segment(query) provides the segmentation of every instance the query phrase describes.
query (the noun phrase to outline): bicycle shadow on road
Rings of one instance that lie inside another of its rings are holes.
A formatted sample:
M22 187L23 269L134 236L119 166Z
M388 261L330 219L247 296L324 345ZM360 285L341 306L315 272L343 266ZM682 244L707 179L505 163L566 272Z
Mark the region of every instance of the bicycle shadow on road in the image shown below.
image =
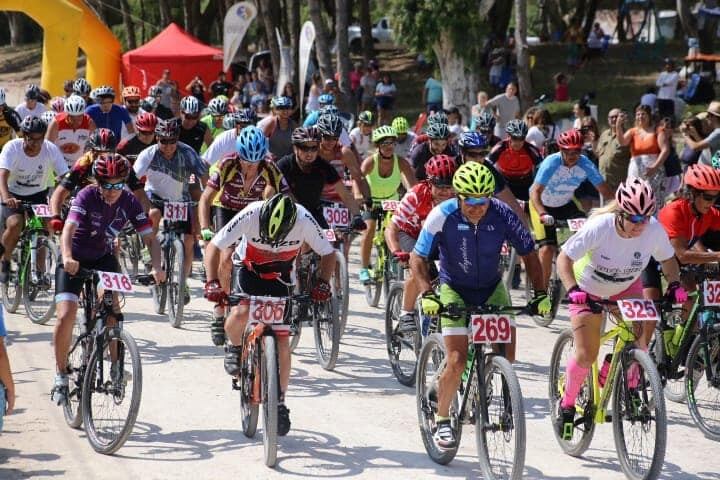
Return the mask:
M597 452L599 456L585 454L577 459L583 462L583 467L605 472L610 471L616 471L620 477L623 473L617 458L616 450L596 449L592 448L588 451ZM683 471L680 466L665 460L660 478L670 480L695 480L699 478L710 479L716 479L720 478L720 473L712 473L711 476L705 476L699 477L697 473L688 473Z
M20 460L23 468L31 461L43 462L54 461L60 459L60 455L49 453L35 453L31 454L21 453L21 451L16 449L0 448L0 465L7 463L12 460ZM4 480L9 480L33 478L43 477L60 476L64 477L66 474L66 470L28 470L16 468L8 468L0 467L0 478Z
M31 333L25 332L25 333L15 330L9 330L6 339L6 345L10 346L14 343L29 343L42 342L49 343L52 339L53 334L52 331Z
M163 346L152 340L136 338L136 342L141 355L143 365L152 365L166 363L172 360L211 359L217 359L222 357L223 353L222 349L212 345L176 345L178 344Z

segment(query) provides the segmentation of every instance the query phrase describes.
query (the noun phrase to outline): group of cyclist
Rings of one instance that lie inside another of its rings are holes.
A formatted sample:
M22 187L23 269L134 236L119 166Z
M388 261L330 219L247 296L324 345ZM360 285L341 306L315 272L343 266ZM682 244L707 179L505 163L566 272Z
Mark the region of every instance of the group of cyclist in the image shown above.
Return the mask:
M668 296L675 303L684 303L695 286L681 281L678 265L717 262L720 254L708 251L701 238L707 231L720 230L720 212L713 206L720 195L720 170L704 165L689 166L684 177L685 192L657 211L657 196L648 182L631 176L612 193L594 163L582 153L584 142L582 132L573 128L557 136L557 152L546 155L526 140L528 129L522 119L507 122L505 140L493 135L494 117L486 112L473 119L476 129L452 136L444 112L431 113L423 132L411 132L406 118L397 117L388 125L374 125L372 112L360 113L357 127L349 132L331 94L321 95L319 110L310 112L301 127L291 120L292 100L281 96L272 99L272 114L259 122L251 108L231 112L226 98L215 97L204 107L192 95L181 99L179 118L153 111L134 85L123 89L124 107L116 104L112 87L100 87L93 91L96 105L88 105L89 84L80 78L49 122L31 114L20 120L6 105L0 115L21 137L0 143L0 185L3 257L0 266L0 282L7 282L11 256L26 220L21 205L50 203L52 215L47 225L60 235L62 261L54 275L58 320L55 330L56 373L52 399L60 404L67 400L67 355L82 282L72 277L81 268L120 272L115 239L128 223L139 233L151 253L150 270L160 284L165 278L157 235L166 202L197 203L184 223L184 276L190 276L195 242L204 241L205 297L215 305L210 337L215 345L225 346L225 369L230 376L239 375L243 333L248 319L248 305L242 304L227 309L227 296L238 293L284 297L292 293L296 256L310 248L320 256L318 278L308 294L318 303L331 298L330 280L336 263L333 248L322 230L330 228L322 207L336 202L350 211L349 229L361 234L359 283L369 283L370 254L378 210L385 199L399 201L384 236L394 259L411 267L405 283L399 329L410 334L417 326L416 302L419 296L423 314L439 315L448 361L438 383L435 443L443 450L457 447L457 434L450 423L450 406L466 364L469 331L466 320L443 314L447 305L511 305L499 266L503 244L510 244L522 260L533 291L527 310L541 316L552 308L546 291L554 259L570 303L570 321L574 331L575 355L570 359L556 427L561 437L571 437L575 422L575 399L598 353L602 317L589 300ZM587 216L574 193L588 179L607 204L592 211L586 225L559 248L555 221ZM284 436L290 429L289 411L284 402L290 375L289 329L278 327L280 376L279 433ZM655 327L647 321L636 345L646 350ZM515 359L516 329L512 325L512 342L504 353L511 362ZM115 321L123 319L118 303L113 308ZM660 270L669 284L661 293ZM30 98L37 87L30 86L25 94Z

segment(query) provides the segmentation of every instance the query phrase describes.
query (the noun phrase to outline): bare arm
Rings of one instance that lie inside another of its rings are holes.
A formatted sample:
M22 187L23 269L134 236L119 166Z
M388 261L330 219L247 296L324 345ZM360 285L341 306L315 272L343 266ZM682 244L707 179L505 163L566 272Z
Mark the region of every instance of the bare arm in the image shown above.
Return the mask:
M57 122L56 120L52 120L49 125L48 128L46 135L46 139L54 144L57 140L58 136L58 127Z
M679 237L669 239L671 244L675 250L675 254L679 262L683 264L695 264L708 263L720 261L720 252L699 251L694 249L687 248L688 242L685 238Z
M212 143L213 141L213 137L211 132L209 128L206 128L203 141L204 144L209 147Z
M670 151L670 140L667 135L665 131L661 130L657 135L658 139L658 144L660 148L660 153L655 163L650 167L657 169L664 165L664 163L669 155Z
M351 151L344 150L342 157L343 162L350 172L351 176L358 186L363 196L366 200L372 199L369 186L356 161Z
M429 266L428 268L427 259L418 255L413 251L410 256L410 266L413 277L417 283L418 289L421 292L425 292L431 290L432 288L430 281Z
M530 200L533 207L540 217L541 216L546 213L545 207L542 205L541 195L544 189L544 186L539 184L532 184L530 191Z
M374 167L374 161L373 156L369 156L362 161L360 169L363 175L369 175Z
M408 162L403 158L399 158L398 164L400 168L406 190L410 190L417 182L414 171Z
M568 291L572 288L577 285L577 283L573 271L573 261L562 251L560 251L557 258L557 268L558 274L564 286L566 291Z
M603 183L599 184L596 188L606 201L612 200L614 197L614 193L607 184L606 182L601 182Z
M50 202L51 210L52 215L56 215L60 216L62 211L62 206L65 201L71 192L67 189L61 185L58 185L53 192Z
M203 192L200 198L198 208L199 223L201 229L205 229L209 228L211 223L211 219L210 215L212 199L218 191L213 188L207 185Z
M16 207L14 197L10 193L8 187L8 182L10 171L6 169L2 168L0 171L0 200L5 203L10 203L9 207Z
M531 253L522 257L523 262L529 275L532 286L535 291L542 290L546 290L546 287L541 266L538 255L536 251L532 251Z
M619 115L617 120L616 127L616 133L619 144L623 146L627 146L631 141L633 134L632 130L625 131L624 126L624 119L622 115Z
M215 280L218 280L218 268L220 252L219 248L211 241L206 244L204 254L204 264L206 272L206 277L208 282Z
M322 256L320 261L319 272L318 274L320 279L324 280L324 281L328 283L334 271L335 267L336 259L334 252L327 255Z
M5 386L6 392L7 409L6 414L11 414L14 408L15 402L15 386L8 356L3 337L0 337L0 381Z
M676 258L673 257L661 262L661 267L665 277L670 283L678 281L679 283L680 279L679 266Z
M63 229L61 236L61 253L63 258L66 263L68 259L73 259L72 254L72 238L78 226L74 223L66 223Z
M684 142L691 148L696 151L699 151L709 147L709 143L704 139L698 140L694 140L686 131L683 135Z
M398 238L399 230L396 224L392 221L388 223L385 229L385 238L389 251L391 252L402 251Z
M343 204L348 208L349 208L352 214L356 215L360 214L360 209L358 203L350 192L345 186L342 181L338 181L335 185L335 190L338 195L341 199Z

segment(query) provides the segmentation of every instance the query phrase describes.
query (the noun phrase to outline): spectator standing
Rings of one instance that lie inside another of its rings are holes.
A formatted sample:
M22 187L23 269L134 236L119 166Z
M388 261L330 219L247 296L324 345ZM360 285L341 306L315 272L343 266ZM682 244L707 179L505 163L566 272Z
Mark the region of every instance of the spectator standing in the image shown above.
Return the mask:
M578 130L581 128L583 119L591 114L590 107L582 102L579 102L574 104L573 108L573 112L575 117L573 124L573 128Z
M720 102L714 101L708 106L707 113L707 119L712 129L709 135L703 138L692 124L688 125L683 132L683 136L686 146L691 149L700 154L699 161L704 164L711 165L710 161L712 157L720 148Z
M269 93L273 92L274 88L274 77L272 67L270 63L267 58L262 58L256 70L258 80L263 83L265 92Z
M526 141L536 147L544 157L551 153L555 153L555 150L549 152L546 146L549 140L555 141L559 134L559 128L553 123L552 118L548 110L543 108L537 108L533 114L532 125L528 130Z
M496 96L489 101L487 105L496 111L496 123L494 133L496 137L503 138L506 136L505 127L506 123L511 120L520 118L520 104L517 96L518 88L516 82L511 82L505 87L505 92Z
M353 70L349 74L349 78L351 91L354 99L359 104L361 100L361 80L363 75L362 66L362 62L355 62Z
M441 110L443 107L443 94L442 83L437 80L431 75L425 82L423 90L423 101L427 113Z
M368 67L366 72L361 79L361 89L362 87L361 103L360 110L370 110L374 109L374 104L375 92L379 77L379 70Z
M231 94L232 84L226 80L226 76L225 72L221 71L218 74L217 79L212 82L209 87L211 94L213 98L220 95L224 95L230 99Z
M569 83L567 75L563 73L557 73L554 78L555 82L555 88L554 101L559 102L564 102L569 100Z
M617 135L617 119L622 110L617 108L612 108L608 114L608 128L601 133L597 146L597 150L599 169L610 189L614 192L622 181L624 181L627 175L630 158L630 151L629 146L621 144Z
M584 57L587 60L600 57L603 55L603 50L605 34L598 22L595 22L592 29L588 35Z
M657 104L657 89L655 86L651 86L646 89L645 93L641 96L640 103L642 105L646 105L651 108L651 111L655 112Z
M322 93L322 78L320 72L315 72L312 76L312 83L310 87L307 99L305 111L306 115L311 112L320 110L319 98Z
M491 114L494 114L492 107L488 106L489 98L487 92L483 91L479 91L477 94L477 103L471 107L471 117L479 117L482 113L487 112ZM470 126L470 130L474 130L474 126Z
M674 118L674 106L679 79L679 74L674 70L674 61L666 57L664 65L664 71L660 73L656 82L658 88L657 99L657 105L658 113L661 118L667 117Z
M185 88L186 92L187 91L200 102L200 105L205 105L206 101L205 95L206 87L199 75L196 75L191 81Z
M489 58L490 67L489 72L489 83L499 92L500 88L503 70L506 64L506 59L505 50L502 48L496 48L491 51Z
M0 87L0 149L1 151L4 145L20 132L20 124L22 120L17 112L6 104L6 94L4 89Z
M378 125L384 125L390 123L391 119L391 112L393 108L397 89L389 73L386 72L382 74L381 81L376 86L375 93L378 115Z
M160 96L159 103L169 109L172 109L172 101L173 97L178 95L178 86L176 81L170 78L171 74L170 69L164 69L161 77L155 85L160 89Z

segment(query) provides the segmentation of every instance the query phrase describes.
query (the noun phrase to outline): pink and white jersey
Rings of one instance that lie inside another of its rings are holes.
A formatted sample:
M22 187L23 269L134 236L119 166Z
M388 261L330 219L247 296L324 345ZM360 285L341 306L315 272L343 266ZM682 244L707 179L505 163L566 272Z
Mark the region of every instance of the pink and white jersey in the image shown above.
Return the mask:
M55 118L58 128L58 136L55 143L61 151L69 169L71 168L77 160L84 152L85 146L90 134L89 126L91 119L87 114L83 114L82 122L78 128L73 128L66 112L58 114Z
M338 145L334 153L334 159L327 161L337 170L340 179L345 179L345 165L342 159L342 148ZM335 190L335 185L326 184L323 189L321 197L323 200L336 203L342 201Z

